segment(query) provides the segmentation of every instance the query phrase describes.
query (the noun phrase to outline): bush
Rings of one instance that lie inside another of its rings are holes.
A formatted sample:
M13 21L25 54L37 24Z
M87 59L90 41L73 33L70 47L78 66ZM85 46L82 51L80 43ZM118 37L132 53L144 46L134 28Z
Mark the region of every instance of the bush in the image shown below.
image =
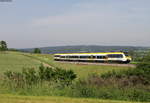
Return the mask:
M138 63L136 67L137 68L132 68L127 70L121 71L119 71L115 72L117 71L112 71L101 75L101 77L106 79L107 78L121 78L119 79L127 78L128 80L128 82L132 83L134 85L140 83L140 84L149 85L150 83L150 54L149 54L143 58L142 61L143 62Z
M35 68L31 68L23 69L23 71L21 73L17 72L8 71L4 73L4 75L6 79L5 81L10 81L10 83L14 84L14 82L16 86L19 87L29 86L41 84L45 82L54 83L52 82L56 83L60 83L61 86L66 86L70 85L75 78L76 78L76 74L71 70L66 70L58 68L46 67L45 67L42 65L41 65L38 70L33 69Z
M118 100L135 101L145 101L149 102L150 100L150 92L149 92L146 90L137 88L127 87L121 88L115 87L111 85L104 87L106 86L100 86L98 87L90 85L83 85L82 83L78 82L78 83L72 86L72 89L68 89L69 92L67 96L76 97L92 98L109 99Z

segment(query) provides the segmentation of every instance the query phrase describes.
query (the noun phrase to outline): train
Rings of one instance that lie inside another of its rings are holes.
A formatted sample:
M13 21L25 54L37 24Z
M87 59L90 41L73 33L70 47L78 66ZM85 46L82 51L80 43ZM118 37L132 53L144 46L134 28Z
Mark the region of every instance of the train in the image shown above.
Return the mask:
M112 62L119 63L130 63L132 59L127 53L121 52L99 52L95 53L60 53L54 54L54 60L57 61L69 61L84 62L97 62L102 63L100 62L107 63L114 63Z

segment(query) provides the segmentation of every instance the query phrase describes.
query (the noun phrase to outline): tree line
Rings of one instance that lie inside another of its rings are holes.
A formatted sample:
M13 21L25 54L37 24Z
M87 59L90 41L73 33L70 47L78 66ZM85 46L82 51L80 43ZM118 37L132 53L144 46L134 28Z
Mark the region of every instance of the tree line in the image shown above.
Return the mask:
M18 51L15 49L8 49L7 42L3 40L1 40L0 43L0 51L8 51L6 50L13 51ZM40 55L41 51L39 48L35 48L33 52L34 53L39 53Z

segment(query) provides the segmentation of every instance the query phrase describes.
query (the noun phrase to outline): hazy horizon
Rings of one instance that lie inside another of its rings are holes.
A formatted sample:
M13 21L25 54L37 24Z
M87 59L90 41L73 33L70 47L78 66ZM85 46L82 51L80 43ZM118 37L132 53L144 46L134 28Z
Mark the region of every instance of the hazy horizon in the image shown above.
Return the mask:
M56 46L77 45L96 45L117 46L115 45L124 46L143 46L150 47L150 8L149 3L150 5L150 0L60 0L43 0L45 1L39 0L40 1L34 0L12 0L12 2L0 2L0 40L5 40L8 44L9 48L28 48Z
M105 47L137 47L150 48L150 46L134 46L122 45L124 46L118 45L58 45L56 46L51 46L37 47L31 47L27 48L29 47L25 48L14 48L15 49L28 49L41 48L45 48L49 47L47 48L52 47L71 47L82 46L86 46L84 47L89 46L97 46L102 47L100 46ZM12 48L12 49L13 49L13 48Z

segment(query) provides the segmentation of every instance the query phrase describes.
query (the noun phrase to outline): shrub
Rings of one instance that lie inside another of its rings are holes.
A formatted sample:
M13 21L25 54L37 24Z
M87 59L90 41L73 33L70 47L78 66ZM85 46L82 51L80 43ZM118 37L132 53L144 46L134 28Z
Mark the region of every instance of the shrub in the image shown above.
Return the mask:
M21 74L22 74L24 79L25 83L30 85L38 83L39 77L36 72L34 68L28 68L26 69L24 68Z
M128 82L132 83L134 85L138 84L138 83L146 85L149 85L150 83L150 57L149 55L145 57L144 57L141 63L138 63L136 68L132 68L127 70L117 71L112 71L101 75L101 77L105 79L108 78L121 78L119 79L127 78L128 80Z
M18 86L16 87L28 86L31 86L37 84L35 85L40 84L44 83L42 82L56 83L60 83L61 86L66 86L70 85L75 78L76 78L76 74L71 70L60 69L60 68L44 67L42 64L37 71L33 68L24 68L20 74L20 72L16 72L8 71L4 73L4 75L6 79L7 80L11 82L9 83L14 83ZM18 83L15 83L16 82ZM21 83L21 86L20 85Z
M55 72L56 72L55 76L55 80L58 81L62 82L63 83L65 84L63 85L67 85L67 86L72 83L72 81L76 78L76 74L73 74L75 73L71 70L66 70L58 68L56 68Z

